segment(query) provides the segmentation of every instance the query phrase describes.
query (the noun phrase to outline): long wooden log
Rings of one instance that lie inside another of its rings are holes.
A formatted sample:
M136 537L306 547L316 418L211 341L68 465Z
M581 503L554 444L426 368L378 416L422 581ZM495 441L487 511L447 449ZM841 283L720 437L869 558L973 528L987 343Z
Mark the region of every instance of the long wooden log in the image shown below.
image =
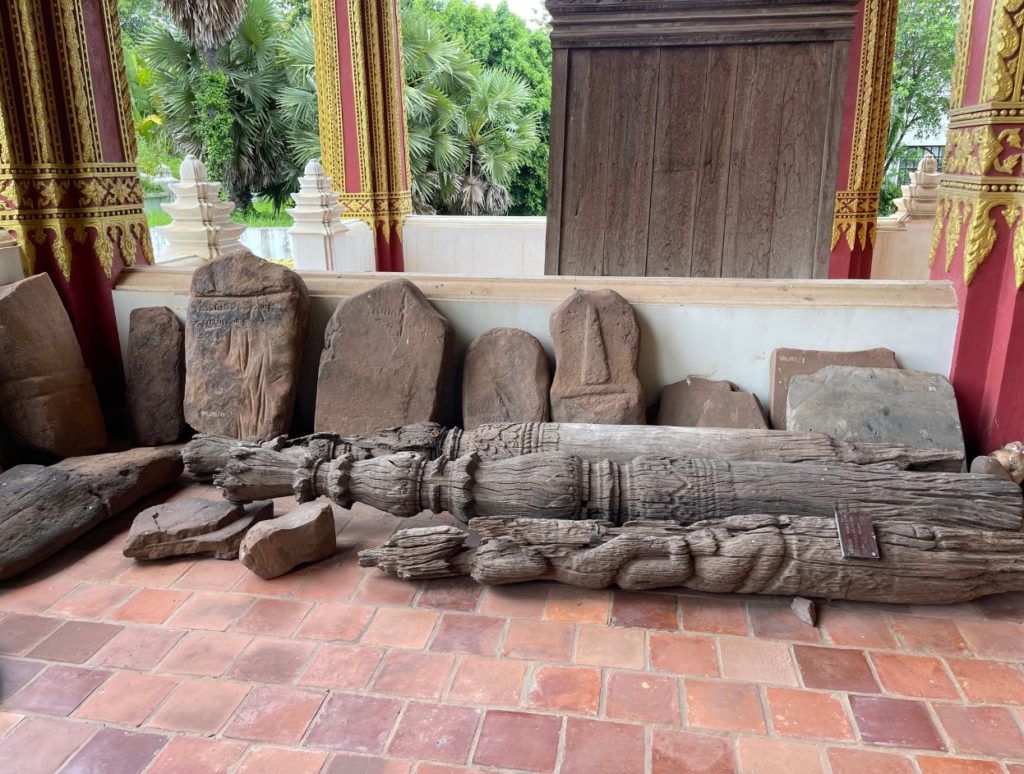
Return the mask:
M643 518L688 523L752 513L819 516L831 515L835 509L868 512L875 520L898 520L931 525L966 526L995 530L1020 530L1024 505L1021 488L996 476L886 470L854 465L821 465L711 460L644 456L623 464L607 460L588 462L567 454L538 453L498 460L482 460L474 453L452 461L442 458L431 461L410 452L359 460L348 454L327 462L312 454L301 459L259 446L240 446L214 482L229 500L240 502L277 497L292 490L301 502L323 495L346 507L357 501L404 518L426 511L449 512L464 522L477 515L565 519L599 518L619 523Z
M1024 533L959 529L894 522L876 523L880 560L852 560L842 558L834 519L777 515L744 515L684 526L655 522L630 522L621 527L593 521L475 518L468 525L484 539L478 548L466 546L467 533L448 525L400 530L382 546L360 552L360 565L377 567L387 574L408 580L467 575L484 584L503 584L545 579L594 589L614 585L633 591L678 586L704 591L788 595L891 603L938 604L962 602L993 593L1024 590Z
M358 460L405 451L417 452L432 460L441 457L452 459L474 453L487 460L546 452L559 452L589 459L606 459L622 463L643 455L796 463L842 463L884 466L893 468L957 472L963 468L963 454L954 451L917 449L894 444L859 444L839 441L823 433L765 430L702 428L659 426L629 426L559 423L506 423L483 425L469 432L456 428L448 429L430 422L387 429L366 437L344 437L326 432L291 440L279 438L259 444L266 448L298 456L313 454L325 461L349 454ZM193 476L208 480L227 464L231 450L247 443L228 437L199 434L185 447L183 458Z

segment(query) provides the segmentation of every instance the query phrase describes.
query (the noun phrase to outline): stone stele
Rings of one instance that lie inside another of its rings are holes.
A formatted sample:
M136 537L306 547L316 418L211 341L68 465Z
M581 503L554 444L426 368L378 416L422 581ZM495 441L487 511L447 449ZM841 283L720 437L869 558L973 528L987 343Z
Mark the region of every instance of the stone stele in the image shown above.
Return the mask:
M701 416L697 424L698 427L725 428L768 429L763 410L757 396L751 393L738 390L709 397L703 408Z
M220 500L192 498L163 503L146 509L139 513L134 520L123 550L125 557L150 560L173 556L208 554L218 559L234 559L238 557L240 542L253 523L273 517L273 501L259 501L242 505Z
M549 321L555 354L556 368L551 391L551 409L553 422L616 424L645 424L645 409L643 391L637 373L640 333L634 310L622 296L609 289L594 291L576 290L554 310Z
M828 365L814 374L794 376L790 383L787 404L787 426L790 430L823 432L839 440L867 443L898 443L914 448L951 450L964 453L964 443L953 387L945 377L932 373L886 368L860 368Z
M723 380L713 380L695 376L691 376L683 380L667 385L662 389L657 424L662 425L694 427L699 424L705 405L709 399L715 396L725 396L737 389L734 383Z
M333 555L336 549L336 529L331 506L321 502L312 502L300 506L288 514L259 523L250 529L242 541L239 553L240 561L254 573L265 579L271 579L284 574L300 564L319 561Z
M452 344L452 326L446 318L434 309L419 289L408 280L396 278L341 302L330 319L324 334L325 344L320 360L314 429L346 435L361 435L392 426L440 420L446 378L451 368Z
M259 258L245 249L200 265L193 274L185 337L186 350L185 419L196 431L259 441L289 432L308 319L308 296L304 283L294 271Z
M185 373L184 360L184 329L176 316L168 307L146 307L132 310L130 318L126 368L127 402L135 440L140 445L152 446L176 442L184 430L183 402Z
M786 420L787 395L792 377L799 374L812 374L829 365L880 368L899 368L894 351L884 348L856 351L826 351L780 348L773 351L770 364L769 414L771 426L776 429L787 429Z
M468 347L465 358L462 396L463 428L469 431L483 424L502 422L546 422L549 418L550 377L548 360L541 344L534 336L522 330L511 328L494 328L480 335Z
M15 442L25 448L61 457L88 455L106 446L107 437L102 413L90 373L86 368L70 320L50 279L46 274L39 274L0 288L0 413Z

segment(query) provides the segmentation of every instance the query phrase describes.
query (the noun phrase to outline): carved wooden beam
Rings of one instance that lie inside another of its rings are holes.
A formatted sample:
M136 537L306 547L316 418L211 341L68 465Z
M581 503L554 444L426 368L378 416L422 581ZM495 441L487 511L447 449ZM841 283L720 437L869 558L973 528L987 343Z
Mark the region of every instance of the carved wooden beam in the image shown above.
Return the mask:
M798 463L844 463L959 472L963 465L963 454L954 451L917 449L894 444L861 444L842 442L822 433L787 431L650 426L632 426L555 423L505 423L485 425L468 432L457 428L447 429L433 422L386 429L367 437L343 437L325 432L292 440L280 438L261 444L267 448L299 456L311 452L326 461L349 453L359 460L405 451L418 452L431 459L441 456L453 459L475 452L483 459L499 459L539 452L560 452L588 459L607 459L623 463L643 454L714 459ZM231 450L244 443L232 438L199 434L186 447L182 456L191 473L199 479L209 478L226 465Z
M661 522L632 521L620 528L594 521L474 518L468 526L484 538L476 549L464 545L469 533L447 525L397 531L383 546L360 552L359 563L407 580L465 575L487 585L546 579L593 589L613 585L635 590L680 586L711 592L774 594L893 603L938 604L962 602L989 594L1024 589L1024 533L997 532L883 521L874 526L881 554L879 560L850 560L841 557L835 521L828 518L779 515L746 515L683 526Z
M301 502L324 495L347 508L353 502L363 503L400 517L411 517L423 511L450 512L464 522L475 516L501 516L558 519L604 519L619 523L642 518L684 523L754 513L819 516L830 515L836 507L844 511L866 511L873 519L998 530L1020 530L1024 503L1020 487L1003 478L985 475L913 472L841 464L827 465L712 460L644 456L623 464L609 460L589 461L558 453L540 453L495 460L482 460L475 453L451 461L443 457L432 461L411 452L360 460L349 454L326 462L314 454L300 458L255 445L238 447L214 482L229 500L241 502L273 498L292 490Z

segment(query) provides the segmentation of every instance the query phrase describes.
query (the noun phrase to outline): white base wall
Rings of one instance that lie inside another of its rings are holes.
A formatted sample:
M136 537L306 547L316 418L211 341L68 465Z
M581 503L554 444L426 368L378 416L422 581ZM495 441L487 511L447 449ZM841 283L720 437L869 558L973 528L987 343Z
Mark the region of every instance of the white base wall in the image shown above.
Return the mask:
M494 278L486 279L406 274L453 324L456 335L456 365L453 382L460 384L462 355L471 340L488 329L503 326L522 328L540 339L554 363L548 322L551 312L575 287L616 289L634 305L641 325L640 375L649 404L656 403L662 386L692 375L731 380L744 390L753 391L767 406L770 354L778 346L841 351L883 347L892 348L903 368L949 374L958 312L951 284L944 282L729 280L560 277L529 279ZM396 276L383 274L341 275L311 273L303 275L311 295L310 325L297 410L297 430L311 426L318 364L325 326L339 301ZM114 291L114 304L122 347L126 345L130 310L145 306L167 305L184 320L191 272L186 269L125 269ZM459 405L454 391L448 403Z
M472 216L410 216L405 219L403 229L403 250L406 272L462 275L519 277L544 275L544 261L546 218L506 216L494 217Z

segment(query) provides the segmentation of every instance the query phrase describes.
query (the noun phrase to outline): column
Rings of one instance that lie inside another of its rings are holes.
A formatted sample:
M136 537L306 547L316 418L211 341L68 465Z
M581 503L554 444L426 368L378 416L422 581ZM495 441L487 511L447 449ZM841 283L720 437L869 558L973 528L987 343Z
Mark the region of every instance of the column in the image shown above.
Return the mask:
M1014 0L961 0L961 16L953 78L949 131L929 260L932 278L952 281L960 309L950 377L958 396L966 441L976 452L988 452L1009 441L1024 438L1024 400L1020 399L1024 376L1024 297L1019 290L1024 283L1024 142L1024 58L1020 49L1024 27L1024 1Z
M412 211L404 110L400 23L397 0L312 0L322 159L323 166L340 194L340 201L349 217L365 221L374 229L376 244L376 268L380 271L402 271L404 267L401 238L403 218Z
M135 162L136 146L128 86L123 61L116 0L6 0L0 4L0 228L20 240L25 274L48 273L68 310L87 363L102 397L116 396L124 382L111 291L119 271L141 259L151 263L151 248L142 203L142 192Z
M898 2L894 0L860 0L846 79L846 91L840 147L839 167L832 233L829 278L869 279L871 274L871 260L883 173L888 131Z

